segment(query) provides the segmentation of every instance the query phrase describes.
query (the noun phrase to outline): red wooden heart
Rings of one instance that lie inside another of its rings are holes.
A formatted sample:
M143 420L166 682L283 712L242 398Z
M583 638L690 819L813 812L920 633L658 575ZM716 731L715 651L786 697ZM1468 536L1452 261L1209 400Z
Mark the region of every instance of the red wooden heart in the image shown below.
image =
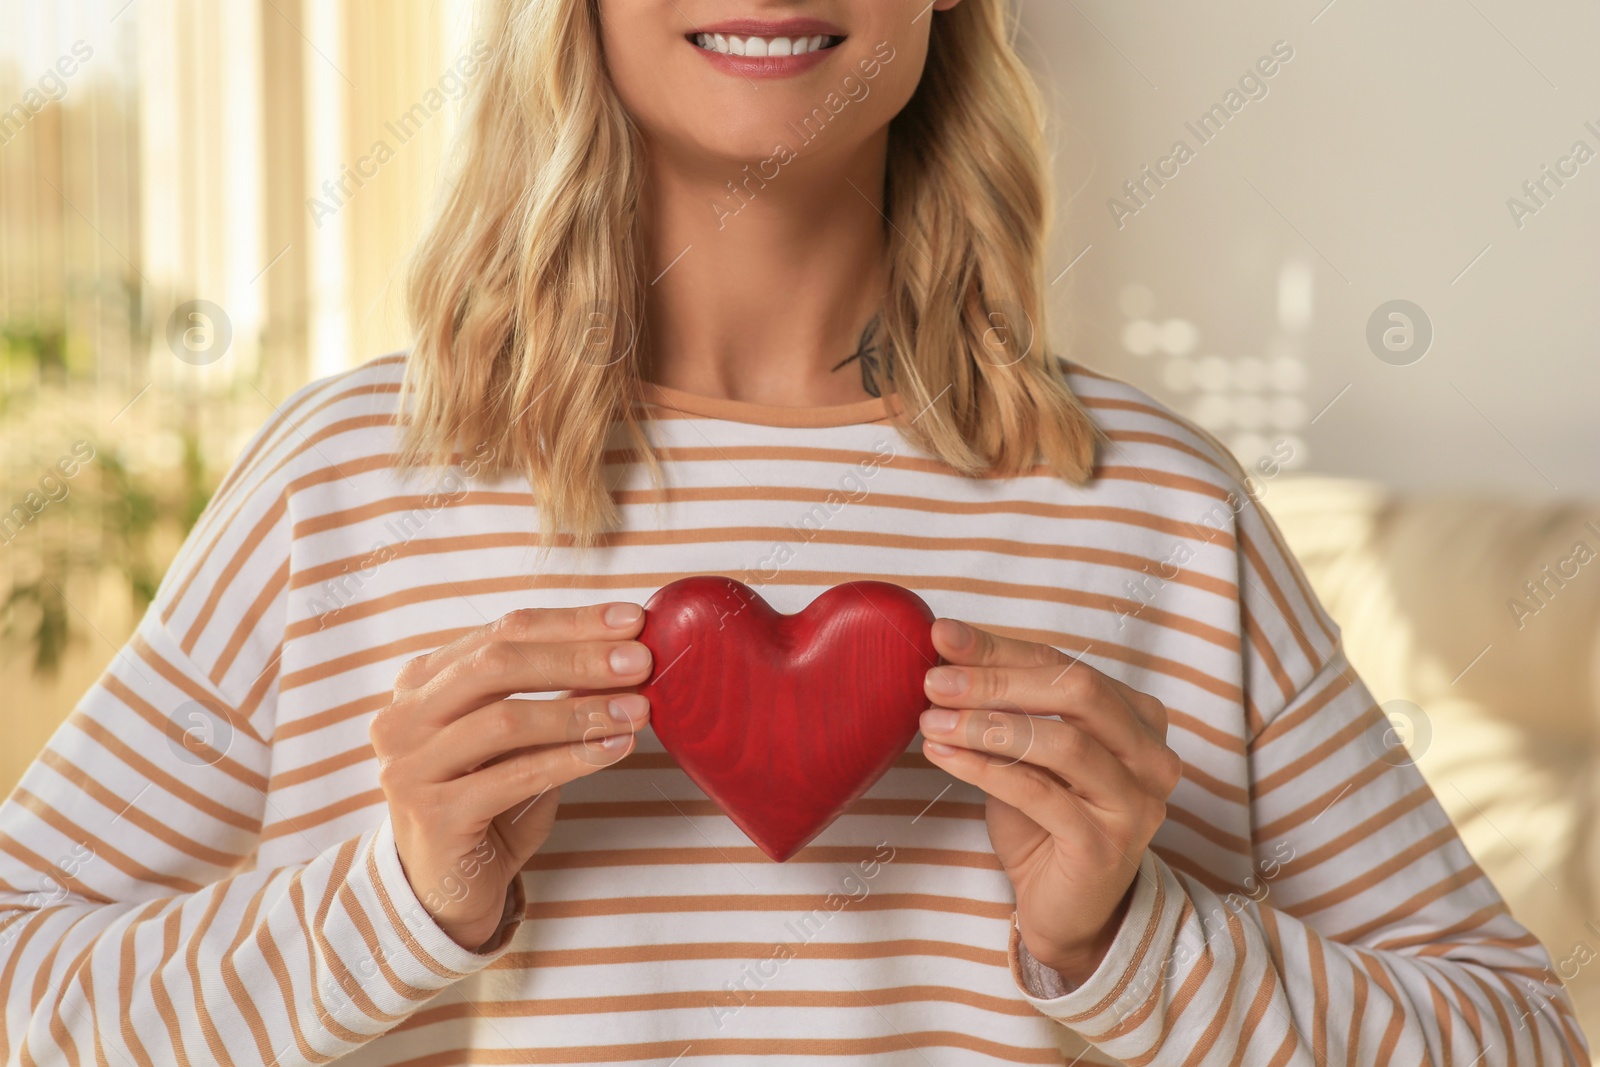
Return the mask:
M641 641L653 652L654 675L639 691L650 699L651 728L682 769L766 855L781 863L797 853L886 772L917 732L920 712L929 705L923 689L924 671L940 662L930 637L934 614L918 595L895 584L857 580L828 589L797 615L782 615L745 584L721 576L692 576L662 587L647 601Z

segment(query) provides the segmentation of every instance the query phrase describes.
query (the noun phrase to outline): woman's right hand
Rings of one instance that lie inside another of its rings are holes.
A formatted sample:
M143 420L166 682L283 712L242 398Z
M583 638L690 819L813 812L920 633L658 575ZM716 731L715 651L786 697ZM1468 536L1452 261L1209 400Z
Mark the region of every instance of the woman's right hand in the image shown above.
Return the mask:
M645 683L651 670L649 649L635 639L642 628L643 612L638 604L613 603L573 609L521 609L468 633L447 646L407 662L397 676L392 702L375 715L369 727L401 863L419 901L444 931L463 947L476 951L499 929L510 883L550 834L562 784L616 763L633 749L633 734L648 721L648 700L630 689ZM539 699L509 699L512 694L584 690L586 695Z

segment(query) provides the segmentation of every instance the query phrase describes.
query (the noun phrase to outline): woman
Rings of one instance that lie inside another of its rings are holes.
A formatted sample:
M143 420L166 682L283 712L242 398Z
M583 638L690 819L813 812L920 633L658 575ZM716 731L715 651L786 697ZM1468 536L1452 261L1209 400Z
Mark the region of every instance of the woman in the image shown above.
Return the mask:
M1587 1051L1543 948L1508 914L1345 662L1336 633L1224 448L1134 389L1046 354L1040 326L1047 194L1035 96L1012 50L1004 0L500 0L490 5L462 157L410 280L416 347L302 389L250 443L185 545L141 627L0 810L2 1046L10 1062L360 1064L687 1062L1061 1063L1572 1063ZM684 776L650 735L639 604L666 582L696 572L737 576L789 613L850 578L891 580L920 593L939 613L922 743L793 861L770 864Z

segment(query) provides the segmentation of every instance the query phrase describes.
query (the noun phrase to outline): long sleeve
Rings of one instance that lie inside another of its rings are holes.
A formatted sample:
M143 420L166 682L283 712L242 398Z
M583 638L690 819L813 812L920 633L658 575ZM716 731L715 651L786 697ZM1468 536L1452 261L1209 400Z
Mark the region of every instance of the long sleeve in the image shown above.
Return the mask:
M1336 627L1324 618L1265 514L1247 505L1239 517L1244 596L1259 684L1246 684L1246 700L1265 710L1246 744L1253 873L1231 892L1168 865L1154 848L1143 856L1125 920L1099 969L1075 989L1031 958L1014 927L1009 951L1013 977L1032 1005L1114 1059L1137 1064L1588 1064L1587 1044L1545 949L1511 915L1497 891L1471 858L1422 775L1393 740L1392 725L1346 660ZM1266 607L1274 576L1301 598L1299 619ZM1318 660L1297 657L1319 625L1329 638Z
M507 944L525 903L517 881L497 941L483 954L461 949L432 921L404 875L388 820L295 866L256 870L253 862L266 812L283 588L291 544L283 489L296 474L296 430L281 416L258 433L186 543L141 624L0 807L0 1062L11 1064L121 1063L313 1064L330 1060L390 1029L449 984L490 964ZM309 387L290 406L315 398Z

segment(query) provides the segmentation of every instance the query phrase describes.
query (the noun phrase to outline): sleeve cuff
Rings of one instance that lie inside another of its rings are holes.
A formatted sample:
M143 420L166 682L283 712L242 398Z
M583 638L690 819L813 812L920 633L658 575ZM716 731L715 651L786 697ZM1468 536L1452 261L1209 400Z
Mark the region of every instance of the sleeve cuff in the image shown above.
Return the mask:
M524 915L526 898L520 875L511 880L499 928L480 952L459 946L436 922L417 897L401 865L390 820L386 817L372 837L365 856L357 860L365 863L380 915L386 919L391 933L407 951L395 953L412 973L402 975L412 984L424 988L441 988L484 968L506 951Z
M1012 976L1020 992L1035 1009L1071 1028L1086 1032L1103 1030L1108 1016L1113 1016L1118 1001L1144 969L1161 966L1151 949L1159 929L1170 908L1177 905L1168 889L1169 874L1164 864L1148 850L1141 862L1127 912L1117 934L1100 965L1080 986L1072 987L1060 974L1033 958L1022 941L1019 927L1013 922L1008 953Z

